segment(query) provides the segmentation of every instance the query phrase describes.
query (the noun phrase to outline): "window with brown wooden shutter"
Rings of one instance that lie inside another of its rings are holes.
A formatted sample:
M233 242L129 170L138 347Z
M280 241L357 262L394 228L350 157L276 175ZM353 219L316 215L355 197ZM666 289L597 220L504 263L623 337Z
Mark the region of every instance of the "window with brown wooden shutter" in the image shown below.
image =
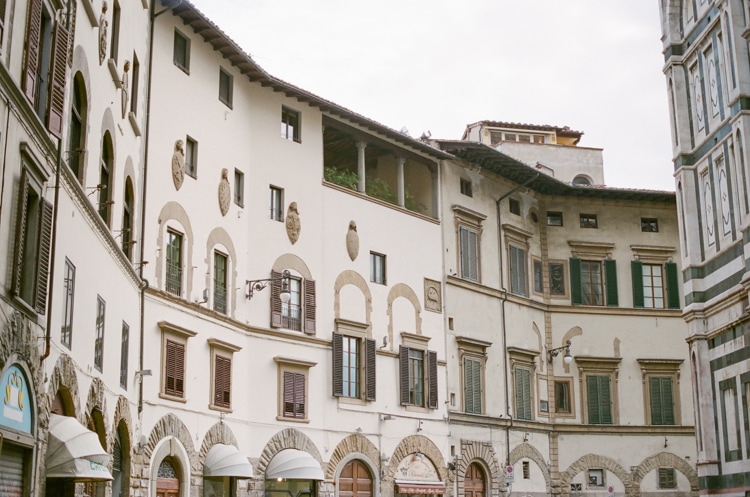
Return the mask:
M167 339L166 341L165 362L165 394L181 398L184 396L184 376L185 348L184 344Z
M23 80L23 91L28 100L33 104L35 103L37 70L39 63L39 54L41 37L43 0L30 0L27 20L26 47L25 66Z
M304 315L305 319L304 324L304 332L307 334L314 335L316 331L316 299L315 280L304 280Z
M282 289L282 273L274 271L271 271L271 326L277 328L282 327L282 303L280 298L280 294Z
M365 399L369 401L376 401L376 341L372 339L367 338L364 340L365 348L365 378L366 384L364 389L365 391Z
M399 373L400 395L400 405L410 405L410 392L409 369L409 348L404 346L399 346Z
M332 381L333 379L332 390L334 396L343 396L343 334L333 332L332 335Z
M219 355L215 355L214 374L214 405L226 408L231 408L231 359Z
M303 373L284 371L284 382L283 393L284 397L283 416L301 419L304 419L306 410L305 405L305 387L306 375Z
M53 51L51 71L51 82L49 106L47 117L47 127L50 132L59 139L62 134L62 129L65 94L67 61L69 41L69 34L66 28L62 22L57 22L55 26Z
M436 351L428 351L427 354L428 393L428 407L431 409L437 409L438 405L437 356Z

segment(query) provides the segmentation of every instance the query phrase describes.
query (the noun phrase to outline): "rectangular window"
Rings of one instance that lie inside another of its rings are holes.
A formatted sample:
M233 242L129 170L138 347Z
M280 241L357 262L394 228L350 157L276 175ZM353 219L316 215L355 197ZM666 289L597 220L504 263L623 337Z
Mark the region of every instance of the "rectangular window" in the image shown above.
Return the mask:
M171 230L167 230L166 259L166 291L180 297L182 288L182 250L183 238L182 234L176 232Z
M460 245L461 278L469 281L478 282L478 263L479 259L478 244L478 236L476 231L463 226L459 227Z
M127 385L129 354L129 325L123 321L122 325L121 344L120 371L120 385L123 389L127 389Z
M602 487L605 485L604 476L604 469L588 469L588 487Z
M219 252L214 252L214 270L213 287L214 291L213 300L213 307L215 311L224 314L227 312L227 264L228 260L227 256Z
M292 418L305 419L305 413L306 409L305 400L305 390L306 374L288 371L284 371L283 378L283 416Z
M472 189L472 182L469 180L461 178L460 181L460 193L466 196L471 197L473 196Z
M509 209L510 213L517 215L520 215L521 212L520 207L520 202L516 199L510 198L509 201Z
M675 489L677 488L674 468L658 468L658 489Z
M197 178L197 162L198 146L197 142L188 135L185 142L185 173L193 178Z
M740 410L738 405L737 384L737 377L731 377L719 382L719 390L720 414L719 431L723 440L724 451L723 455L726 462L736 461L742 457L741 450L741 430Z
M436 409L438 404L437 363L437 353L400 345L399 357L400 405L410 405L420 407L427 407L431 409Z
M333 367L333 394L338 397L363 398L371 401L375 401L375 363L376 345L374 339L354 337L334 332L332 337Z
M139 61L135 52L133 54L131 77L132 84L131 85L130 107L130 111L133 115L137 115L139 113L137 112L139 101L139 90L140 66Z
M116 64L118 60L119 43L121 10L119 3L115 0L113 3L111 32L110 51L110 58L114 60Z
M522 464L522 473L523 479L527 479L526 480L530 479L530 465L529 461L523 461Z
M370 281L379 284L386 285L386 255L380 254L374 252L370 252Z
M547 226L563 226L563 217L562 212L553 212L547 211Z
M659 232L658 225L658 220L655 218L641 218L641 232Z
M664 308L664 287L663 270L661 265L653 264L642 264L643 288L644 307L651 308Z
M97 370L101 372L103 369L104 333L105 329L105 316L106 302L99 296L97 296L96 332L94 348L94 365Z
M594 228L592 229L598 228L598 224L597 215L593 214L580 214L580 227L583 228Z
M675 425L673 388L673 378L668 376L664 377L656 376L651 376L649 379L649 393L651 420L651 425Z
M301 322L302 302L301 298L302 284L302 279L295 277L289 277L289 287L290 297L288 302L281 302L282 327L290 330L301 331Z
M234 173L234 203L240 207L244 207L244 173L241 171L235 168Z
M64 284L64 313L61 334L61 343L69 349L72 347L72 334L75 281L75 267L67 257L65 261Z
M36 310L40 314L46 314L47 287L52 220L52 204L44 200L41 194L41 185L32 180L30 171L23 167L19 189L19 197L16 227L14 263L12 289L15 296L29 307Z
M188 74L190 69L190 39L175 28L174 35L173 60L174 64Z
M411 405L420 406L424 406L425 395L424 388L424 351L413 349L409 349L409 400Z
M270 186L270 219L282 222L284 217L283 204L283 189L274 186Z
M281 137L291 141L300 142L300 112L282 106L281 125Z
M220 67L219 70L219 100L230 108L232 108L233 98L233 76L229 72L224 69Z
M526 296L527 294L527 280L526 257L525 250L511 245L509 246L510 268L510 292L517 295Z
M582 303L585 305L604 305L604 285L602 273L602 264L598 261L580 261L581 277Z
M610 384L611 380L610 376L606 375L587 375L586 377L588 424L613 424L612 409L611 388Z
M165 388L164 393L173 397L183 398L184 394L185 350L185 344L168 339L166 339L165 362Z
M231 408L231 379L232 359L216 354L214 356L214 386L213 405L218 407Z
M523 420L532 420L532 410L531 387L531 373L530 369L519 367L514 368L515 376L515 388L516 410L516 418Z
M474 357L464 357L463 365L464 379L464 391L465 413L482 414L482 361Z
M570 383L565 381L557 381L554 383L555 387L555 412L560 413L571 413Z

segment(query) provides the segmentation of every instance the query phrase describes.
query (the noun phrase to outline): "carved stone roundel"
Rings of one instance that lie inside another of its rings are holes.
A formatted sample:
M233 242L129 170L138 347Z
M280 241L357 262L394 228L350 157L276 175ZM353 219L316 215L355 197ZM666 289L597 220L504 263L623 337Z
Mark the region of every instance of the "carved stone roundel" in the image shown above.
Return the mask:
M291 243L294 245L299 238L301 230L301 222L296 202L291 202L288 208L287 215L285 221L286 228L288 237Z

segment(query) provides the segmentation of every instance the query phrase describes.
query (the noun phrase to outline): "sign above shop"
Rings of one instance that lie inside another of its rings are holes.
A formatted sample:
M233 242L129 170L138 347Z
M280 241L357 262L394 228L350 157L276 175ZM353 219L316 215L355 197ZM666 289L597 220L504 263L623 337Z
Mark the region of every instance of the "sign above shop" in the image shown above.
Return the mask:
M22 371L19 367L13 365L7 369L0 382L0 393L3 397L2 404L0 408L0 425L23 433L32 434L32 419L31 398L26 378Z

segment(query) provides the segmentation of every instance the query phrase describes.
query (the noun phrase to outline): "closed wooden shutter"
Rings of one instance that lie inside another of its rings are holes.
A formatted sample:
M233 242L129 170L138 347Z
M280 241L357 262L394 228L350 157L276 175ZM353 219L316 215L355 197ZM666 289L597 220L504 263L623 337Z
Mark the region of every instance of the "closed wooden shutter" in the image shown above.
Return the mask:
M28 100L34 105L35 101L37 70L39 62L39 54L41 34L43 0L30 0L27 25L25 64L23 80L23 91Z
M286 371L284 373L284 402L283 417L305 418L305 374Z
M367 337L364 341L365 349L365 379L366 383L364 388L366 401L376 401L376 341Z
M677 264L675 263L665 263L666 280L667 300L668 308L673 309L680 309L680 291Z
M69 34L63 22L57 22L55 26L53 52L51 72L51 83L49 105L47 117L47 126L49 131L59 139L62 134L62 128L64 109L67 64L69 44Z
M226 357L215 355L214 405L227 408L231 407L231 359Z
M644 307L643 275L642 263L639 261L631 261L632 288L633 298L633 307L640 308Z
M343 396L343 335L335 332L332 335L332 379L333 383L332 388L334 396Z
M673 400L672 381L672 377L650 377L649 381L651 412L651 425L675 425Z
M409 390L410 386L409 371L409 348L404 346L399 346L399 373L400 395L400 405L410 405L410 394Z
M24 272L23 269L25 256L24 252L26 243L26 237L27 231L26 227L28 219L28 197L29 183L26 170L23 168L21 176L19 188L19 199L18 214L16 226L16 240L14 264L13 293L17 296L22 295L22 288Z
M38 260L37 265L36 298L36 311L40 314L46 314L47 290L48 279L49 273L49 260L51 245L51 235L53 219L53 208L51 203L46 201L42 201L41 207Z
M431 409L437 409L438 405L438 386L437 363L437 353L434 351L428 351L427 354L428 382L429 387L428 400L428 407Z
M5 23L6 11L6 4L7 4L6 0L0 0L0 47L2 47L2 43L3 39Z
M606 304L608 306L619 306L618 295L617 280L616 261L608 259L604 261L606 292L607 299Z
M570 272L571 294L571 305L582 305L581 272L581 261L577 258L569 258Z
M610 391L610 377L603 375L589 375L587 378L587 402L588 406L589 424L612 424L611 396Z
M24 449L6 442L2 446L0 454L0 493L4 496L20 496L25 495L23 475L24 473Z
M530 370L518 367L515 370L516 418L524 420L532 420L531 402L530 381Z
M282 327L282 303L280 298L280 294L282 289L282 273L271 270L271 327Z
M172 396L183 397L184 393L184 372L185 350L185 345L171 340L166 340L166 357L165 374L166 378L165 385L165 393Z
M482 394L481 361L474 358L465 357L464 360L464 388L465 412L469 413L482 414Z
M311 335L316 334L316 297L315 280L304 280L304 333Z

